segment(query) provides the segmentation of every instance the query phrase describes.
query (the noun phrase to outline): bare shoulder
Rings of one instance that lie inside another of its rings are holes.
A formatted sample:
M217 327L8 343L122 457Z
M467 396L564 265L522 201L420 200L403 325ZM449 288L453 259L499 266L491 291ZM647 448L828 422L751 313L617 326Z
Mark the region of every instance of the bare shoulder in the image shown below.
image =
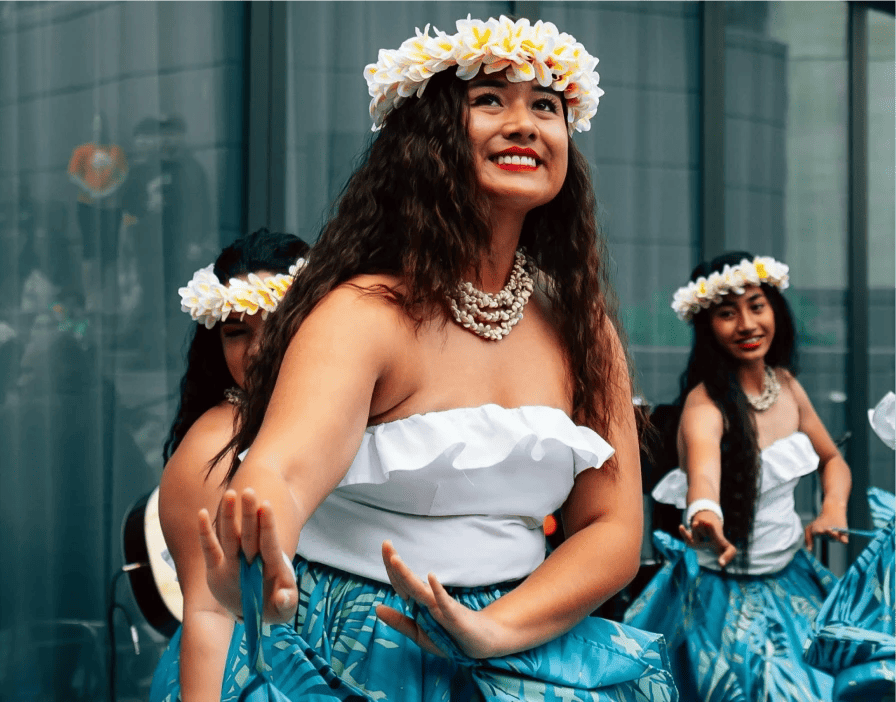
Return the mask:
M723 418L721 412L707 392L705 386L701 383L693 388L688 394L683 405L680 426L680 432L684 438L694 435L702 435L707 434L721 438L723 427Z
M182 515L193 525L198 510L204 507L213 511L216 507L222 490L221 484L230 462L225 458L208 471L211 461L233 436L236 409L228 403L222 403L206 411L192 426L164 468L160 485L160 516L163 522L179 522Z
M782 368L776 368L774 371L780 383L791 393L798 404L803 407L805 403L810 402L807 394L805 390L794 375L789 370Z
M408 326L409 318L389 297L390 291L402 292L401 282L397 277L378 274L367 274L354 277L336 287L325 295L303 323L302 327L316 333L325 328L331 330L335 333L346 332L369 341L373 339L359 336L368 332L385 331L392 333Z

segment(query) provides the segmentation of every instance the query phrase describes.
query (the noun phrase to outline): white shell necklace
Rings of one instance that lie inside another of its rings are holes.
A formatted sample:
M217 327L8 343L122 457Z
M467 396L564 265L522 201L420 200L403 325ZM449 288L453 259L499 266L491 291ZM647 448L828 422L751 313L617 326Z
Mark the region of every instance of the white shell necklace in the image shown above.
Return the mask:
M484 339L498 341L508 335L512 328L523 318L523 309L534 289L534 283L524 254L518 250L515 254L514 264L507 285L499 293L492 294L481 291L468 282L461 282L453 294L449 296L450 309L455 322Z
M747 402L758 412L762 412L770 408L777 400L780 394L781 386L779 381L775 372L770 366L766 365L764 369L765 375L762 394L757 397L755 396L746 395Z

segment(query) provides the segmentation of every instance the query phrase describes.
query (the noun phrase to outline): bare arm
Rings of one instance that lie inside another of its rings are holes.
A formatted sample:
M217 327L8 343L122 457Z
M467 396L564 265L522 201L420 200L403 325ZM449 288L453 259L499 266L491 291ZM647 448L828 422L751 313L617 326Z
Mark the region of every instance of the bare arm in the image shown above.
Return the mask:
M721 469L721 441L724 427L721 413L701 385L693 389L686 399L680 422L678 436L678 451L682 469L687 473L688 483L687 504L691 504L697 500L708 499L718 504L720 497ZM724 537L722 521L712 511L699 511L694 514L690 524L680 526L680 533L687 544L693 548L712 548L718 555L719 566L726 566L736 554L736 548Z
M613 374L615 389L611 394L612 418L607 439L616 450L614 465L585 471L579 475L563 509L564 522L569 538L555 551L519 586L478 613L455 602L431 574L425 583L413 574L388 545L384 549L384 557L393 583L400 594L427 605L431 613L449 632L468 655L481 658L504 655L528 649L553 639L572 628L604 601L632 580L639 566L643 521L638 441L625 361L615 332L608 329L607 335L616 350ZM382 607L377 612L382 619L432 651L438 652L411 620L388 608Z
M302 525L345 475L361 443L372 408L373 394L378 381L388 372L394 349L401 346L404 330L397 308L380 298L362 295L358 290L344 286L330 293L309 315L289 345L260 431L221 503L220 545L215 541L208 515L201 516L200 532L204 541L212 591L231 611L240 612L238 561L240 547L250 561L260 550L265 565L265 620L288 621L295 612L296 588L293 570L286 566L280 553L295 554ZM242 519L246 514L258 515L258 519Z
M819 467L824 495L821 513L805 530L805 541L808 549L812 550L812 542L815 536L825 536L845 543L849 540L847 534L834 530L847 528L847 506L851 488L851 472L833 440L818 416L807 394L798 381L788 374L787 381L799 407L799 430L808 436L819 458Z
M160 519L167 546L174 560L184 600L184 612L180 656L180 683L184 702L212 702L220 699L226 657L233 629L233 617L219 604L210 591L206 582L206 571L195 525L195 515L200 508L214 509L220 499L223 470L217 469L206 482L205 475L208 462L229 439L232 432L233 412L229 406L219 406L209 411L194 424L166 466L160 485Z

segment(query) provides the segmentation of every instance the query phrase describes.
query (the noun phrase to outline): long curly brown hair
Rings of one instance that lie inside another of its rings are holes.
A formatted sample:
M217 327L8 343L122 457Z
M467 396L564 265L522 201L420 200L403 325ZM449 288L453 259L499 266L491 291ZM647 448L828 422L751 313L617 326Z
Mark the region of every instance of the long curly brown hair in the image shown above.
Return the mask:
M448 71L434 75L422 97L412 97L388 116L379 135L370 144L362 164L350 178L311 252L303 277L290 288L275 318L265 326L259 352L247 374L248 400L241 409L240 430L221 456L234 447L235 455L249 447L259 431L287 347L305 318L326 294L360 274L390 274L401 280L401 290L384 287L379 291L420 325L431 319L448 320L448 294L470 270L479 271L479 263L490 241L487 201L481 196L467 126L467 84ZM615 300L609 283L604 240L595 222L595 202L588 163L570 140L568 173L560 192L552 201L528 212L519 241L541 272L557 320L572 374L573 419L605 435L609 426L613 346L600 340L600 330L616 324ZM234 476L238 464L235 459L226 480Z

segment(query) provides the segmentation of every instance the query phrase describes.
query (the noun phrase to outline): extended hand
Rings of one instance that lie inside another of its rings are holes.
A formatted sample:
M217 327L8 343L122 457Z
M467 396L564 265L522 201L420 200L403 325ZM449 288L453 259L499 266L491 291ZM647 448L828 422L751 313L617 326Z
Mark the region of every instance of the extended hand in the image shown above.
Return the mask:
M830 514L823 512L805 528L805 539L806 547L810 552L813 547L813 542L815 537L822 537L834 539L842 543L848 543L848 534L838 530L847 528L846 514Z
M273 514L267 501L259 507L253 489L247 488L241 496L241 511L237 504L237 493L233 490L226 491L221 503L218 522L220 541L213 528L208 512L204 509L199 512L199 531L207 572L207 579L210 590L223 606L240 618L242 612L240 582L240 551L250 564L259 554L263 560L264 604L263 619L268 622L280 623L292 620L296 612L298 595L294 572L287 563L280 546Z
M391 583L397 593L405 602L414 601L426 608L437 622L444 627L465 654L474 658L483 658L497 655L495 644L499 639L500 628L488 616L484 611L474 611L456 601L442 586L433 574L429 574L426 582L413 573L399 556L390 542L386 540L382 547L382 557ZM386 624L414 641L425 650L441 656L445 656L413 619L403 615L392 607L382 605L377 608L377 615Z
M684 540L689 547L696 549L713 549L718 556L718 564L724 568L733 559L738 549L725 538L721 521L714 513L707 511L696 512L691 522L691 531L683 525L679 525L679 530Z

